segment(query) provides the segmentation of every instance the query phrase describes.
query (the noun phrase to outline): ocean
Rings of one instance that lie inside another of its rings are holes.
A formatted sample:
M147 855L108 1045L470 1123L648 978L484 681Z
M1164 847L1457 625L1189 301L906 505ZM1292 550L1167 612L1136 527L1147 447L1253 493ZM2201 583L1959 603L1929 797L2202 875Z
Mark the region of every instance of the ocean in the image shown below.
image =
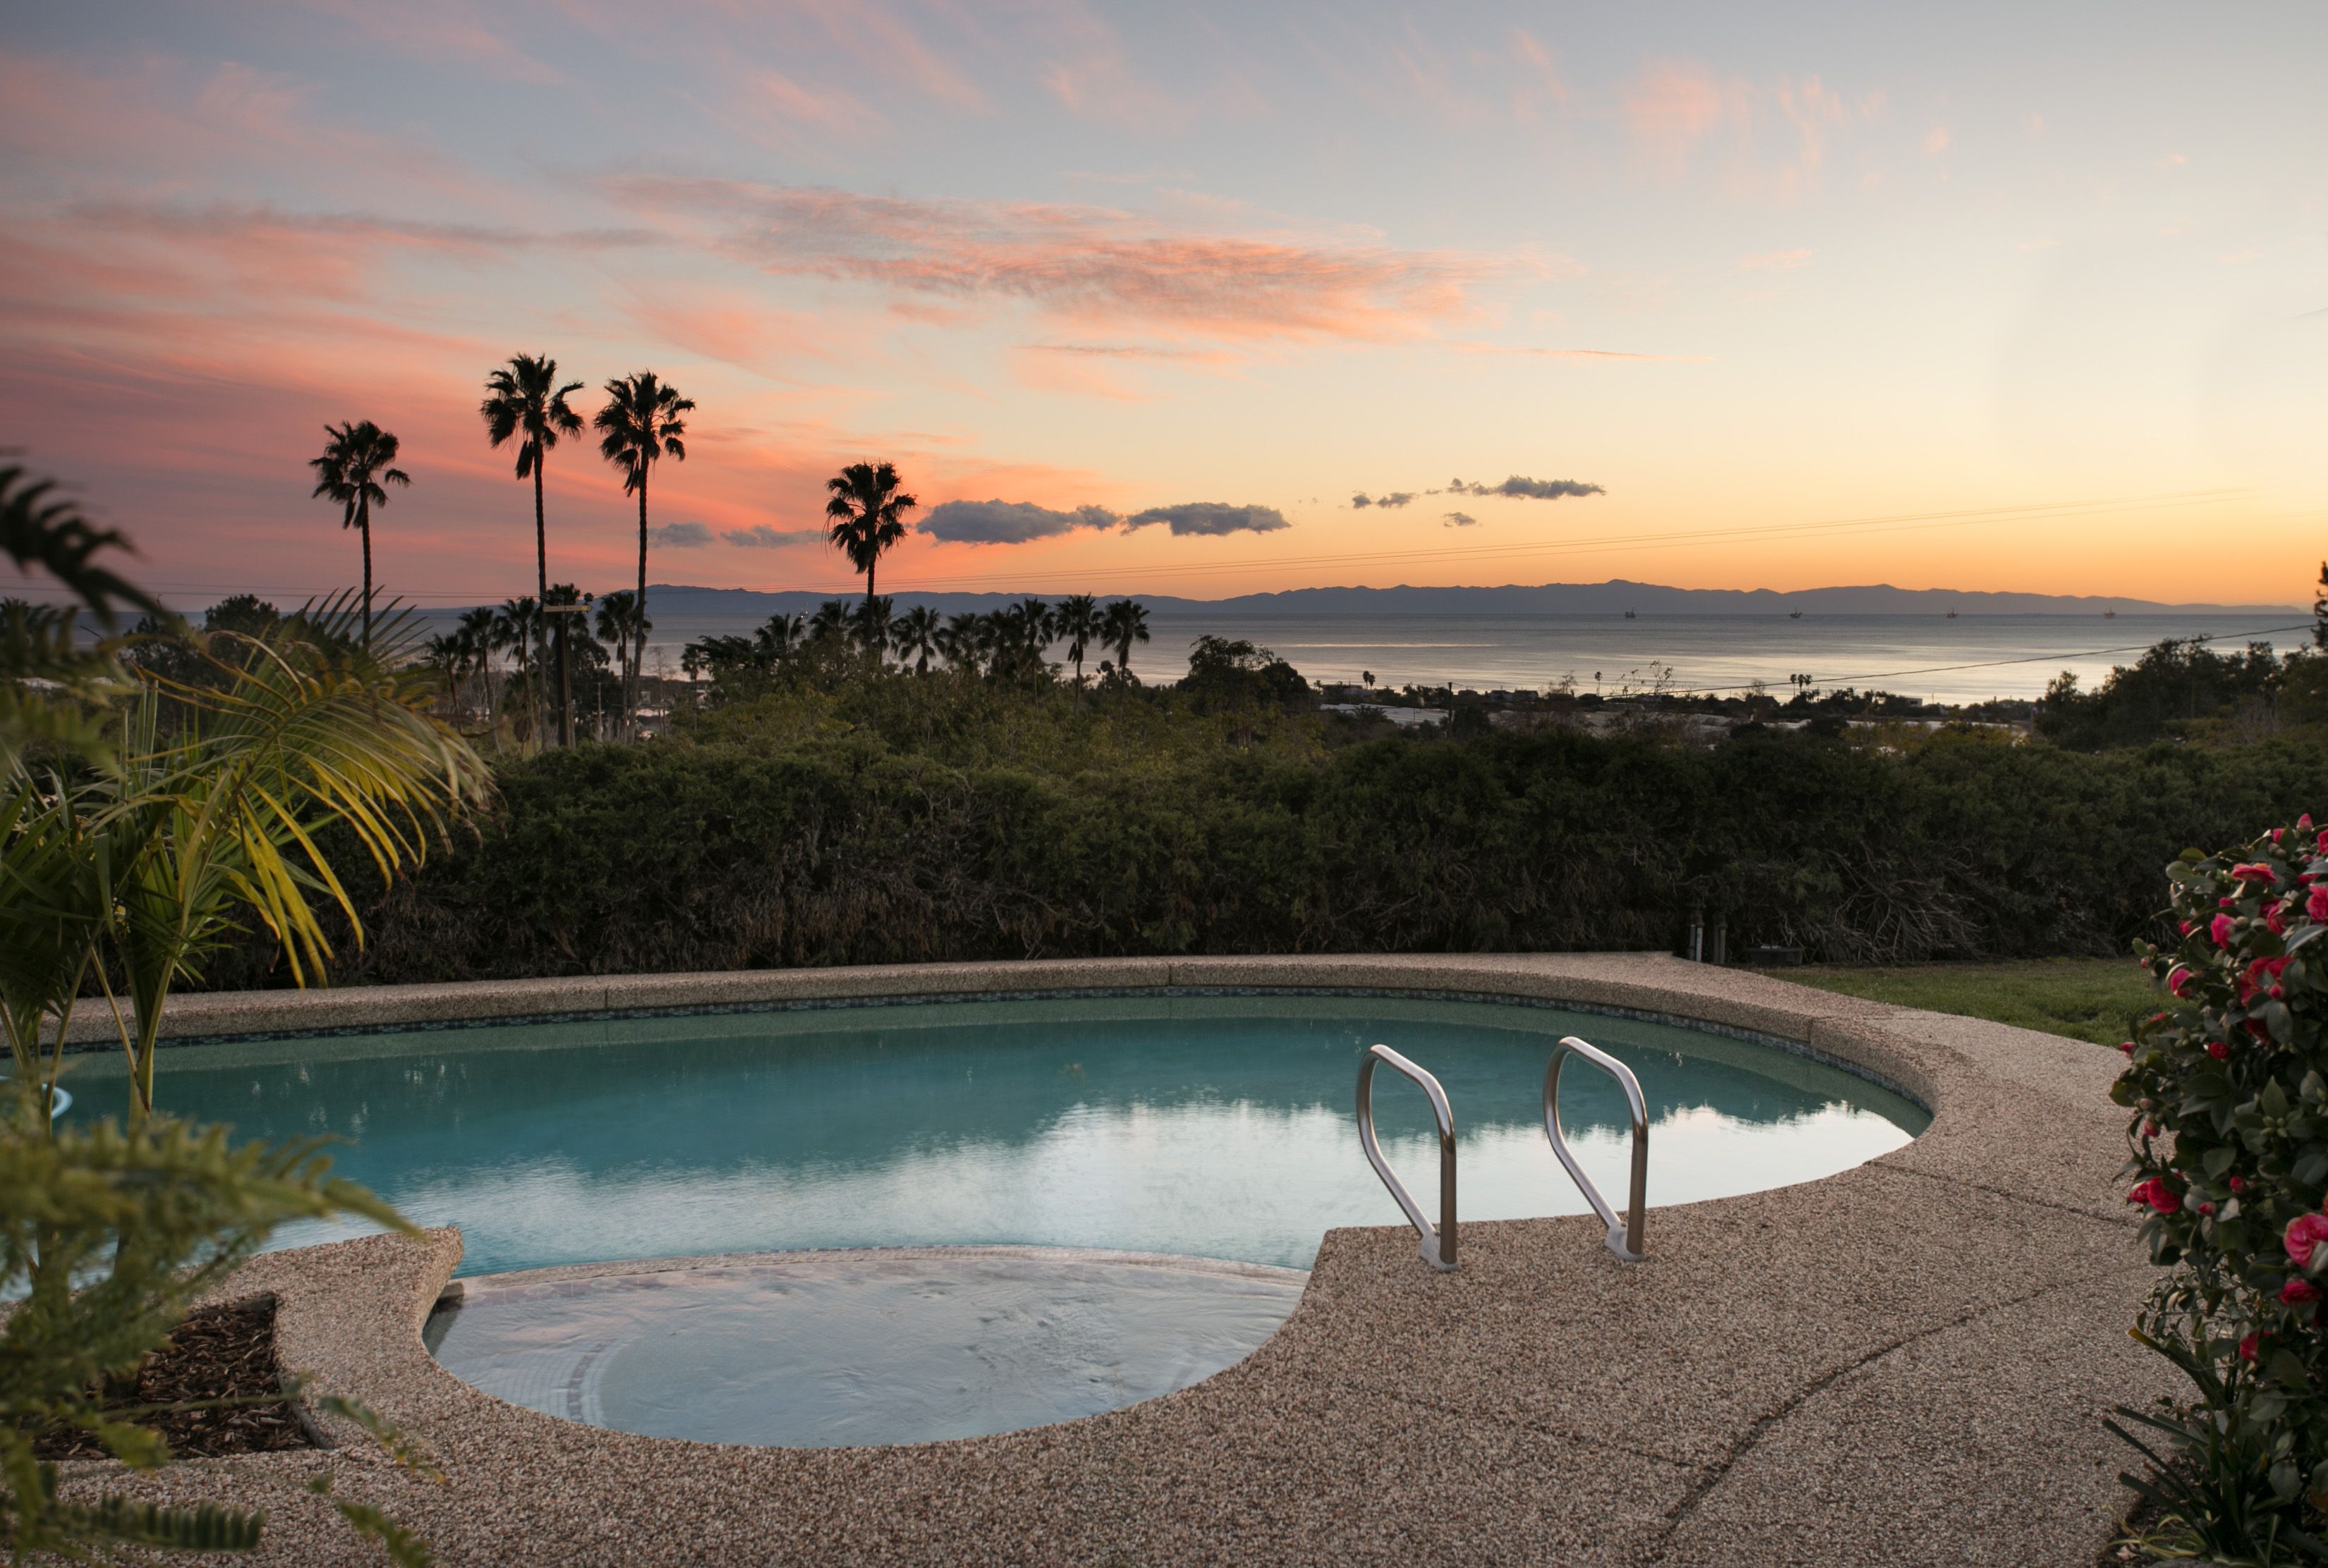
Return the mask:
M1314 681L1355 681L1370 671L1380 687L1422 685L1540 690L1572 680L1578 690L1615 694L1659 683L1676 692L1744 689L1757 681L1783 697L1794 674L1807 674L1822 690L1849 686L1951 704L2035 697L2064 670L2089 688L2162 639L2207 635L2226 648L2261 639L2286 652L2308 641L2310 625L2287 612L2135 615L1592 615L1269 613L1159 606L1150 613L1151 643L1134 648L1131 668L1149 682L1169 681L1185 670L1187 647L1202 634L1245 639L1271 648ZM673 674L684 643L711 634L747 634L765 615L657 605L651 590L650 669L659 655Z

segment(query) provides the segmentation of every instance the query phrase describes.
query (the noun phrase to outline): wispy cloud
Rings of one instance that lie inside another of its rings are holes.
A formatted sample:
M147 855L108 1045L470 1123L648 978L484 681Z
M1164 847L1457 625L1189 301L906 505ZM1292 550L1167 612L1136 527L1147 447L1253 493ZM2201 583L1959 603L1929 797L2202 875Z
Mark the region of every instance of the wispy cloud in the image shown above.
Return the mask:
M1371 496L1365 493L1353 493L1350 504L1354 509L1364 509L1371 506L1394 509L1405 507L1415 499L1415 493L1392 492L1377 496Z
M1477 525L1477 519L1468 513L1459 511L1451 511L1443 514L1442 522L1445 527L1471 527Z
M608 181L608 194L637 211L703 230L705 240L773 273L860 281L923 298L1026 303L1056 318L1234 340L1343 338L1392 340L1413 337L1467 313L1469 288L1491 277L1543 270L1540 263L1350 243L1167 230L1122 211L1080 206L875 197L829 188L771 186L706 178L627 176Z
M1451 345L1461 352L1491 355L1507 355L1587 362L1656 362L1696 363L1710 362L1710 356L1666 354L1572 347L1543 347L1464 341Z
M692 549L709 545L713 539L713 531L708 524L696 521L677 521L652 526L646 530L652 543L667 548Z

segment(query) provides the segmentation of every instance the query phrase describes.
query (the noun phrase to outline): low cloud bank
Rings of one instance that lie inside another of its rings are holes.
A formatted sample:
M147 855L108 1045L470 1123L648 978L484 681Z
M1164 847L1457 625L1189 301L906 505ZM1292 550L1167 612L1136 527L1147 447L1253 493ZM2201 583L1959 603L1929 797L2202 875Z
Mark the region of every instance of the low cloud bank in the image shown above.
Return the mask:
M1081 529L1130 530L1162 525L1177 535L1222 535L1243 531L1267 532L1291 526L1275 508L1210 502L1192 502L1150 508L1128 516L1093 504L1065 511L993 499L983 502L954 501L935 505L918 525L918 531L941 541L981 544L1017 544L1064 535Z
M648 529L648 537L652 543L662 547L684 549L706 546L712 542L713 533L708 524L693 521L679 521L652 526Z
M727 543L749 548L775 548L801 543L821 542L828 537L824 530L817 529L783 530L763 523L723 530L719 537Z
M1459 479L1450 480L1447 493L1552 500L1606 493L1601 485L1568 480L1538 480L1514 474L1498 484L1468 484Z

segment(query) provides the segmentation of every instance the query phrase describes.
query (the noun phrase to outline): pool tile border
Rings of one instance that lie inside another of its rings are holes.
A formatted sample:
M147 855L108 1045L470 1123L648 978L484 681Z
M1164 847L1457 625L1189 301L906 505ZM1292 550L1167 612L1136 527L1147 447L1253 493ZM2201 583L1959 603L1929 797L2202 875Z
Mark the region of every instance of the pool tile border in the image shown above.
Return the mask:
M1423 987L1351 986L1230 986L1123 985L887 994L860 997L821 997L540 1012L467 1019L402 1020L319 1028L166 1037L160 1043L169 1050L225 1045L464 1031L481 1028L656 1019L854 1010L914 1006L1070 1000L1308 997L1431 1000L1568 1011L1676 1027L1772 1048L1834 1068L1905 1098L1929 1114L1934 1108L1910 1087L1859 1061L1821 1049L1807 1040L1676 1013L1554 998ZM104 1043L82 1041L68 1046L69 1055L104 1050Z

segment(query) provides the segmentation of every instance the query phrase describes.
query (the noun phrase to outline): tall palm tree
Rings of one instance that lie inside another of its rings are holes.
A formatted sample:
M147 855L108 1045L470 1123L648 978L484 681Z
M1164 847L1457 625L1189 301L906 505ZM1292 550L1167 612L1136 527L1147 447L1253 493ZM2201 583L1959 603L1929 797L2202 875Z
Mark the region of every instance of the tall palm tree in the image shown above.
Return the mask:
M583 390L582 381L557 384L557 361L550 357L517 354L486 376L486 395L479 408L493 448L518 438L515 474L518 480L532 479L537 543L537 599L543 605L550 604L547 577L543 474L546 455L562 437L578 434L583 428L582 417L567 403L568 394ZM561 735L571 728L566 714L560 712ZM541 662L546 650L537 650L537 662Z
M400 449L398 438L369 420L324 427L329 438L322 454L308 462L319 477L312 496L324 498L343 508L343 527L358 529L361 537L363 581L362 595L362 645L368 652L371 642L373 598L370 512L373 504L385 505L389 499L384 484L409 486L410 475L393 465Z
M646 571L648 536L648 478L653 464L664 455L683 462L685 423L680 416L694 408L695 403L661 381L652 371L642 371L605 383L609 400L596 415L594 424L602 434L601 454L624 473L625 493L635 493L638 502L639 545L636 588L638 640L626 650L624 679L625 716L635 715L646 619Z
M926 675L932 655L940 651L943 626L938 613L925 604L915 606L893 621L889 629L892 644L901 662L913 661L917 675Z
M855 569L866 576L868 614L875 597L876 569L879 557L905 535L904 514L919 504L916 498L899 490L900 479L893 465L885 461L878 464L858 463L848 465L826 484L830 495L826 508L830 541L843 551Z
M1145 608L1137 602L1127 598L1111 602L1102 614L1102 644L1115 652L1117 669L1129 676L1131 650L1134 643L1146 643L1151 640Z
M1079 692L1084 685L1084 664L1087 650L1100 636L1102 630L1101 614L1095 598L1089 595L1072 595L1062 600L1054 615L1056 634L1066 642L1068 656L1074 664L1075 687Z

